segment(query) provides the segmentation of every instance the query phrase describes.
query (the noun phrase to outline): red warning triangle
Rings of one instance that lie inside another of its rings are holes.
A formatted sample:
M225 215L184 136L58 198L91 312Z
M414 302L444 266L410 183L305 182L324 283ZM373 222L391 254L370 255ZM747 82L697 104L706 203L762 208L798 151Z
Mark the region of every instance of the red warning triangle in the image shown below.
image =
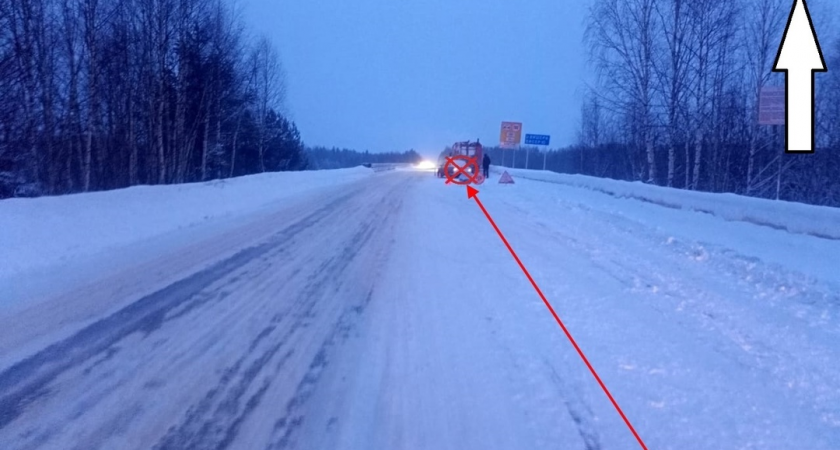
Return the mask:
M514 181L510 174L506 171L505 170L500 178L499 183L504 184L514 184Z

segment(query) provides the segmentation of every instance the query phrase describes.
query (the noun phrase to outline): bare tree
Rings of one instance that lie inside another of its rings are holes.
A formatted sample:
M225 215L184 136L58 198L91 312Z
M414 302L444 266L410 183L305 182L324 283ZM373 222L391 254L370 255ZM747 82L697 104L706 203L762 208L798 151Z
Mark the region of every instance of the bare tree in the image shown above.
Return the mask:
M258 134L258 148L261 170L265 172L265 153L267 137L267 122L269 110L280 108L285 98L285 87L283 71L279 63L279 57L268 39L262 38L257 41L250 57L249 65L251 69L251 85L253 90L255 102L255 111Z
M815 186L822 186L821 198L811 197L811 203L840 196L840 183L832 181L840 167L840 158L833 149L840 147L840 88L840 78L830 74L817 79L816 117L817 141L819 157L797 158L783 153L784 143L781 127L758 126L759 94L763 86L783 83L781 75L771 73L771 65L780 42L790 4L787 0L737 0L729 2L714 0L597 0L590 12L586 38L600 76L597 87L591 90L598 95L602 123L611 123L617 134L608 146L586 145L585 130L591 114L588 97L581 110L581 142L592 159L610 160L604 173L621 179L655 179L656 164L668 163L668 174L662 182L668 185L683 184L684 188L735 192L771 198L806 199ZM840 61L840 43L831 46L832 15L829 2L815 2L820 12L812 16L828 61ZM575 148L575 170L580 170L582 149ZM572 171L563 159L555 156L555 165ZM658 156L658 149L667 150L667 158ZM682 167L683 183L676 181Z
M596 147L602 142L601 133L601 124L602 120L601 113L601 108L598 96L591 93L587 95L581 108L581 128L579 132L578 141L582 146L591 147Z
M674 182L676 165L676 149L684 133L684 125L687 114L686 103L691 73L692 55L690 50L689 21L689 8L686 0L670 0L656 3L656 10L663 27L663 35L666 45L667 51L661 59L655 60L657 78L660 94L664 100L668 140L668 161L667 186L673 186Z
M635 144L644 149L647 169L647 181L653 183L657 178L653 123L654 107L654 60L657 32L655 17L654 0L598 0L590 12L586 35L602 81L609 94L601 96L603 101L610 103L631 121Z
M696 190L700 182L704 145L707 134L712 122L715 85L715 75L727 62L726 58L720 56L726 54L728 45L734 32L736 12L732 2L722 2L715 0L693 0L689 9L694 70L696 74L691 85L692 99L694 108L691 115L693 124L694 153L693 168L690 178L686 173L686 186Z

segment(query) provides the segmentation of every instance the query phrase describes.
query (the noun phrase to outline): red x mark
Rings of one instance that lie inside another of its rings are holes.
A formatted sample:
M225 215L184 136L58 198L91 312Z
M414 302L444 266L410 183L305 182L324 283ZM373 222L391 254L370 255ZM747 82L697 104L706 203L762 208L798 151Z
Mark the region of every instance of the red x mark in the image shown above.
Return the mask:
M472 183L480 184L477 178L479 174L477 159L476 157L470 157L463 155L459 155L454 157L447 157L444 167L444 173L447 179L446 184L453 182L456 184L465 185ZM462 182L457 178L463 173L467 178L467 180ZM449 175L449 165L454 166L453 174ZM461 160L465 161L465 165L459 165L455 160ZM473 173L471 174L465 171L471 166L473 167Z

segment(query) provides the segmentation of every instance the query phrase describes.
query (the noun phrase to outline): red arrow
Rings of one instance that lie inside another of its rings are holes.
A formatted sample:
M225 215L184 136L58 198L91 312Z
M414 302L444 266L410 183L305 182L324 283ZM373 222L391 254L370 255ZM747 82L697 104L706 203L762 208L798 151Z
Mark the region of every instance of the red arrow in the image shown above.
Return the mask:
M467 187L468 199L469 199L473 198L477 193L478 195L478 191L471 186L468 185ZM479 202L479 206L480 205L480 201L477 199L475 199Z
M613 405L640 445L644 450L648 450L645 444L596 372L572 336L547 299L498 227L477 196L479 191L470 186L467 186L467 193L469 200L474 198L479 207L486 217L534 288L577 352Z

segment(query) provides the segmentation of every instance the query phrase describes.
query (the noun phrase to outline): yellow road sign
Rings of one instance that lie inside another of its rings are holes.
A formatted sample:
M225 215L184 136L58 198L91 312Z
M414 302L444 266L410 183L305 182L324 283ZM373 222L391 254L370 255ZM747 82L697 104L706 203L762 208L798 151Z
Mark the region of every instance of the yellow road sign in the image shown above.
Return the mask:
M500 143L502 147L514 147L519 145L521 141L522 123L518 122L502 122L500 136Z

